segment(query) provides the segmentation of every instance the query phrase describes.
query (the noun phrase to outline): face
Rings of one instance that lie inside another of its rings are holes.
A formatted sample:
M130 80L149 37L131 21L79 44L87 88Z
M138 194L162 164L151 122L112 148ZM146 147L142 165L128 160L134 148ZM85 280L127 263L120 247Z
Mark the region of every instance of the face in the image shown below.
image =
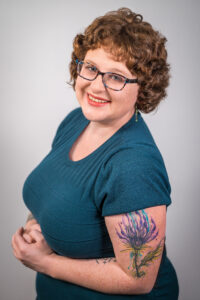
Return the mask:
M124 88L120 91L115 91L105 87L102 81L102 75L100 73L94 81L89 81L78 76L76 81L75 90L77 98L82 109L83 113L87 119L100 125L107 125L115 127L115 126L119 127L126 123L131 118L134 113L134 106L137 100L137 96L139 87L137 83L130 83L126 84ZM95 66L99 71L104 72L113 72L124 76L130 79L137 78L132 75L126 66L124 62L120 62L113 60L112 56L102 48L99 48L94 50L89 50L86 54L84 61L89 63ZM98 100L107 101L104 103L95 102L96 98Z

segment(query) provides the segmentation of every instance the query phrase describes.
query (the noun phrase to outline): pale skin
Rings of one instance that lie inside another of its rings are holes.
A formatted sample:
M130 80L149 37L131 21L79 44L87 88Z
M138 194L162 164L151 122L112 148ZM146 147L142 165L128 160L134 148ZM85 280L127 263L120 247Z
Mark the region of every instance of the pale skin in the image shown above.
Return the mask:
M26 241L30 243L34 242L34 240L30 234L29 234L32 230L36 230L41 232L41 230L40 226L37 222L33 215L30 212L29 215L28 215L26 223L24 227L23 237Z
M34 219L28 221L24 228L19 228L12 238L12 242L13 252L16 258L28 267L34 270L48 275L54 278L70 282L87 288L106 293L117 294L144 294L150 292L154 285L158 272L161 260L162 254L161 252L157 258L146 267L141 269L143 272L145 268L145 275L139 278L133 275L133 270L129 269L130 261L130 253L124 250L124 245L122 241L116 233L116 228L118 228L124 214L119 215L105 216L105 223L112 242L115 256L114 258L94 259L74 259L67 257L57 255L48 245L44 238L40 227ZM122 91L118 92L106 89L102 82L101 75L94 81L88 81L78 77L76 84L76 95L80 105L84 114L90 121L90 123L74 144L70 152L70 159L76 161L86 157L103 143L111 136L133 116L135 110L134 107L137 100L138 85L127 84ZM106 72L113 71L113 65L117 68L117 72L131 79L135 78L127 68L124 62L115 62L110 55L101 48L87 52L86 57L87 61L94 64L101 72ZM159 242L161 243L165 235L166 219L166 206L158 206L144 209L147 215L153 218L158 230L157 238L147 243L146 248L142 253L143 257L148 254L150 248L155 250ZM89 106L87 94L109 100L109 103L102 107Z
M130 258L128 252L123 252L124 246L118 237L115 231L124 214L105 217L105 222L114 248L115 258L111 259L107 258L106 264L104 259L73 259L55 254L45 241L38 223L27 224L26 229L21 228L13 235L12 240L13 253L18 260L28 267L34 270L48 275L54 278L67 281L95 290L106 293L117 294L142 294L150 292L155 282L161 261L162 254L151 264L145 269L146 275L140 278L134 277L128 267L130 264ZM155 249L158 243L163 240L165 235L166 219L166 206L158 206L145 209L146 214L154 219L156 226L159 231L157 238L147 244ZM148 252L149 248L143 254L144 257ZM31 244L28 236L32 238ZM37 224L38 228L34 228Z
M121 127L130 120L135 111L135 105L137 98L139 88L138 84L127 84L122 91L115 91L105 88L102 82L102 77L98 76L94 81L88 81L78 76L76 82L75 90L77 99L85 116L90 122L89 124L76 141L70 151L70 158L75 161L79 160L87 156L95 150L108 139ZM85 57L85 61L94 64L102 72L113 71L131 79L137 78L127 68L124 62L116 62L102 47L97 49L88 51ZM102 98L111 101L103 107L96 107L88 104L88 94Z

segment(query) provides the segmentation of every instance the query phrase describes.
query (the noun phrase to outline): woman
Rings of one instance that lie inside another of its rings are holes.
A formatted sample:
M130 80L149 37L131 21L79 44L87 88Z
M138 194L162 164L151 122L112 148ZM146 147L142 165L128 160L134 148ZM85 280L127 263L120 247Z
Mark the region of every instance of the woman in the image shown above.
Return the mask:
M84 34L78 34L74 40L72 58L70 66L71 79L80 107L69 113L59 127L53 142L51 151L29 176L24 184L23 195L25 203L31 212L33 220L28 220L25 228L21 227L13 236L12 245L15 257L28 267L37 271L36 286L38 300L65 299L178 299L178 284L175 270L166 255L165 239L166 221L166 208L171 202L169 181L162 157L139 111L146 113L153 111L166 95L165 91L169 80L169 68L165 46L166 39L140 16L125 7L98 18L85 30Z

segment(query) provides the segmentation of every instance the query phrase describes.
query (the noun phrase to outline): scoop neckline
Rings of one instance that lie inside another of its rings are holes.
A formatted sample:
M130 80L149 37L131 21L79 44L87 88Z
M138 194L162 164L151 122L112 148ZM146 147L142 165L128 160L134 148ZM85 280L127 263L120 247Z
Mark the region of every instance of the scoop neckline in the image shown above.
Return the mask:
M87 162L88 160L94 156L99 152L108 144L127 127L129 127L131 123L136 123L135 118L135 111L132 117L130 118L128 122L123 125L109 138L102 144L87 156L79 160L75 161L71 160L69 156L69 153L73 145L78 138L83 132L89 124L90 122L89 120L85 118L82 112L81 112L84 119L84 121L81 125L79 129L75 135L74 134L67 148L67 163L73 165L77 164L76 165ZM139 122L141 115L139 111L138 113L138 120L137 124Z

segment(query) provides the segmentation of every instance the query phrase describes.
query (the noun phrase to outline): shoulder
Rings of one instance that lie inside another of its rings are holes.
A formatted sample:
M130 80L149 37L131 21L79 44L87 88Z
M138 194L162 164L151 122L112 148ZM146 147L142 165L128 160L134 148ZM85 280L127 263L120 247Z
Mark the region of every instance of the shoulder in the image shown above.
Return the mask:
M171 202L170 196L171 188L168 176L163 158L148 128L145 123L141 121L136 124L127 124L119 133L116 137L115 143L112 142L111 149L105 158L97 177L95 195L97 205L104 216L122 213L160 205L169 205Z
M68 124L71 122L75 122L76 120L82 116L82 111L80 107L74 109L69 113L68 113L64 119L63 119L58 128L58 130L62 129L63 128Z
M131 176L133 181L139 178L141 182L149 177L149 180L157 178L160 178L160 181L164 181L170 190L169 180L164 160L159 150L156 145L148 144L137 144L132 145L128 144L126 146L122 146L118 151L112 154L106 162L103 167L103 173L106 177L111 176L115 176L119 177L120 176L126 178L129 182Z
M69 113L67 115L62 121L59 125L56 132L54 139L53 138L52 148L59 144L64 136L72 135L77 129L78 127L84 119L81 108L79 107L77 108L76 108Z
M165 205L169 206L171 202L170 194L171 192L171 187L170 183L163 159L157 148L151 145L135 144L137 145L121 149L110 157L104 165L99 174L95 187L95 194L96 202L103 216L124 213L130 211L134 211L145 208L161 205Z
M131 168L135 170L141 171L150 169L153 170L161 170L166 171L164 160L161 153L159 149L153 140L154 139L143 139L142 141L138 140L138 141L133 138L133 140L127 140L121 139L121 143L113 150L107 158L105 162L103 167L107 169L113 169L122 170L127 168Z

